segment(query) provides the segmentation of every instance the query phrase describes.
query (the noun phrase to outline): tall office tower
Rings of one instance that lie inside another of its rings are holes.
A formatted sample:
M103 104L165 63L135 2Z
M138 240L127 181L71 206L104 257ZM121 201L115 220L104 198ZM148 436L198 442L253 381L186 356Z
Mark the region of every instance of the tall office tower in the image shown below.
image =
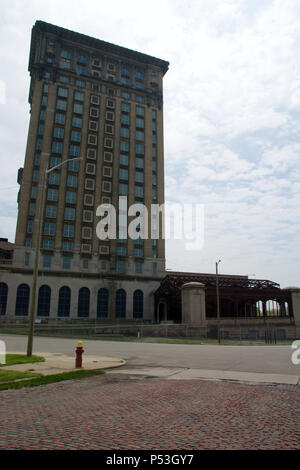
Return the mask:
M150 205L164 203L163 106L162 79L169 66L168 62L37 20L32 30L29 68L31 79L29 98L31 113L24 169L19 170L18 180L20 184L18 217L15 242L14 265L30 290L30 270L32 274L35 249L38 243L38 226L42 219L42 225L38 314L64 317L153 318L154 303L152 293L163 276L165 268L165 246L161 235L156 239L151 238ZM116 239L99 240L100 212L96 210L102 204L110 204L115 208L117 225ZM143 204L148 210L149 238L139 237L133 239L127 236L127 226L138 219L141 209L128 214L128 209L135 203Z

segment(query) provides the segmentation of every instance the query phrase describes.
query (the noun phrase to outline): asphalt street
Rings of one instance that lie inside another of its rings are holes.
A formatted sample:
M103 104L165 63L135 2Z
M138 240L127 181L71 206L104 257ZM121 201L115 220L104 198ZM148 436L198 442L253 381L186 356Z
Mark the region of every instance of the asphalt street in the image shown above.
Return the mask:
M275 345L257 346L201 345L169 344L91 340L83 340L85 354L116 357L120 357L126 360L128 366L135 367L145 366L150 367L170 367L245 372L273 374L283 374L300 376L300 365L294 365L290 359L294 350L289 345L283 346ZM35 337L33 345L33 353L52 352L71 354L76 350L77 339L70 339ZM27 342L27 336L9 335L0 335L0 340L6 341L6 351L26 352Z

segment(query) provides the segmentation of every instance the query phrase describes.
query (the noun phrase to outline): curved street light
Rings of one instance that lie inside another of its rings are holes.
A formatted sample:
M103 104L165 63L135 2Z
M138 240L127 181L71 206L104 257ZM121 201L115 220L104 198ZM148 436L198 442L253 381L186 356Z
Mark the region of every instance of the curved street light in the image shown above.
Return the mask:
M53 167L45 170L43 174L42 185L42 191L40 203L39 218L37 237L37 242L35 250L35 257L33 273L33 280L31 294L30 310L29 327L28 339L27 348L27 355L28 357L32 356L33 342L34 328L34 324L36 304L36 297L37 287L38 273L40 252L42 235L43 211L44 206L45 194L45 187L46 177L49 173L67 163L71 161L82 160L82 157L77 157L72 159L68 159Z
M221 338L220 319L220 308L219 289L218 270L218 266L221 261L222 260L218 260L218 262L216 262L216 287L217 305L217 324L218 340L218 344L221 344Z

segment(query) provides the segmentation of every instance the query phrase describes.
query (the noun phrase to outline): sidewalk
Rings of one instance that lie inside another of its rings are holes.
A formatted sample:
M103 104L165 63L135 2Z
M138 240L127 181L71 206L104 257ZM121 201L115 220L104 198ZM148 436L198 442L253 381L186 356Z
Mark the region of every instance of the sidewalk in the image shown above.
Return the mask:
M50 353L46 352L39 352L38 355L45 358L45 362L39 362L11 365L2 367L6 370L11 370L24 372L29 370L32 372L40 373L44 375L49 375L78 370L75 366L75 354ZM126 361L120 358L91 355L86 355L83 352L82 361L82 369L89 370L109 369L121 366L127 363ZM12 354L20 354L16 352L8 351Z

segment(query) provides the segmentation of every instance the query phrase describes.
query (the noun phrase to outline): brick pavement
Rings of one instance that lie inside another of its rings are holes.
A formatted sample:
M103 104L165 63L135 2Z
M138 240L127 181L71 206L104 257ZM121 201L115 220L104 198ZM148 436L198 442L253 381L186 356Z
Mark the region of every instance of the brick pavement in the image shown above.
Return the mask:
M159 450L182 449L196 450L207 449L300 449L299 411L300 407L300 387L291 385L268 386L260 385L249 385L219 381L142 379L130 380L116 374L19 390L9 390L0 392L0 449L86 449L105 450L118 449L137 450L152 449Z

